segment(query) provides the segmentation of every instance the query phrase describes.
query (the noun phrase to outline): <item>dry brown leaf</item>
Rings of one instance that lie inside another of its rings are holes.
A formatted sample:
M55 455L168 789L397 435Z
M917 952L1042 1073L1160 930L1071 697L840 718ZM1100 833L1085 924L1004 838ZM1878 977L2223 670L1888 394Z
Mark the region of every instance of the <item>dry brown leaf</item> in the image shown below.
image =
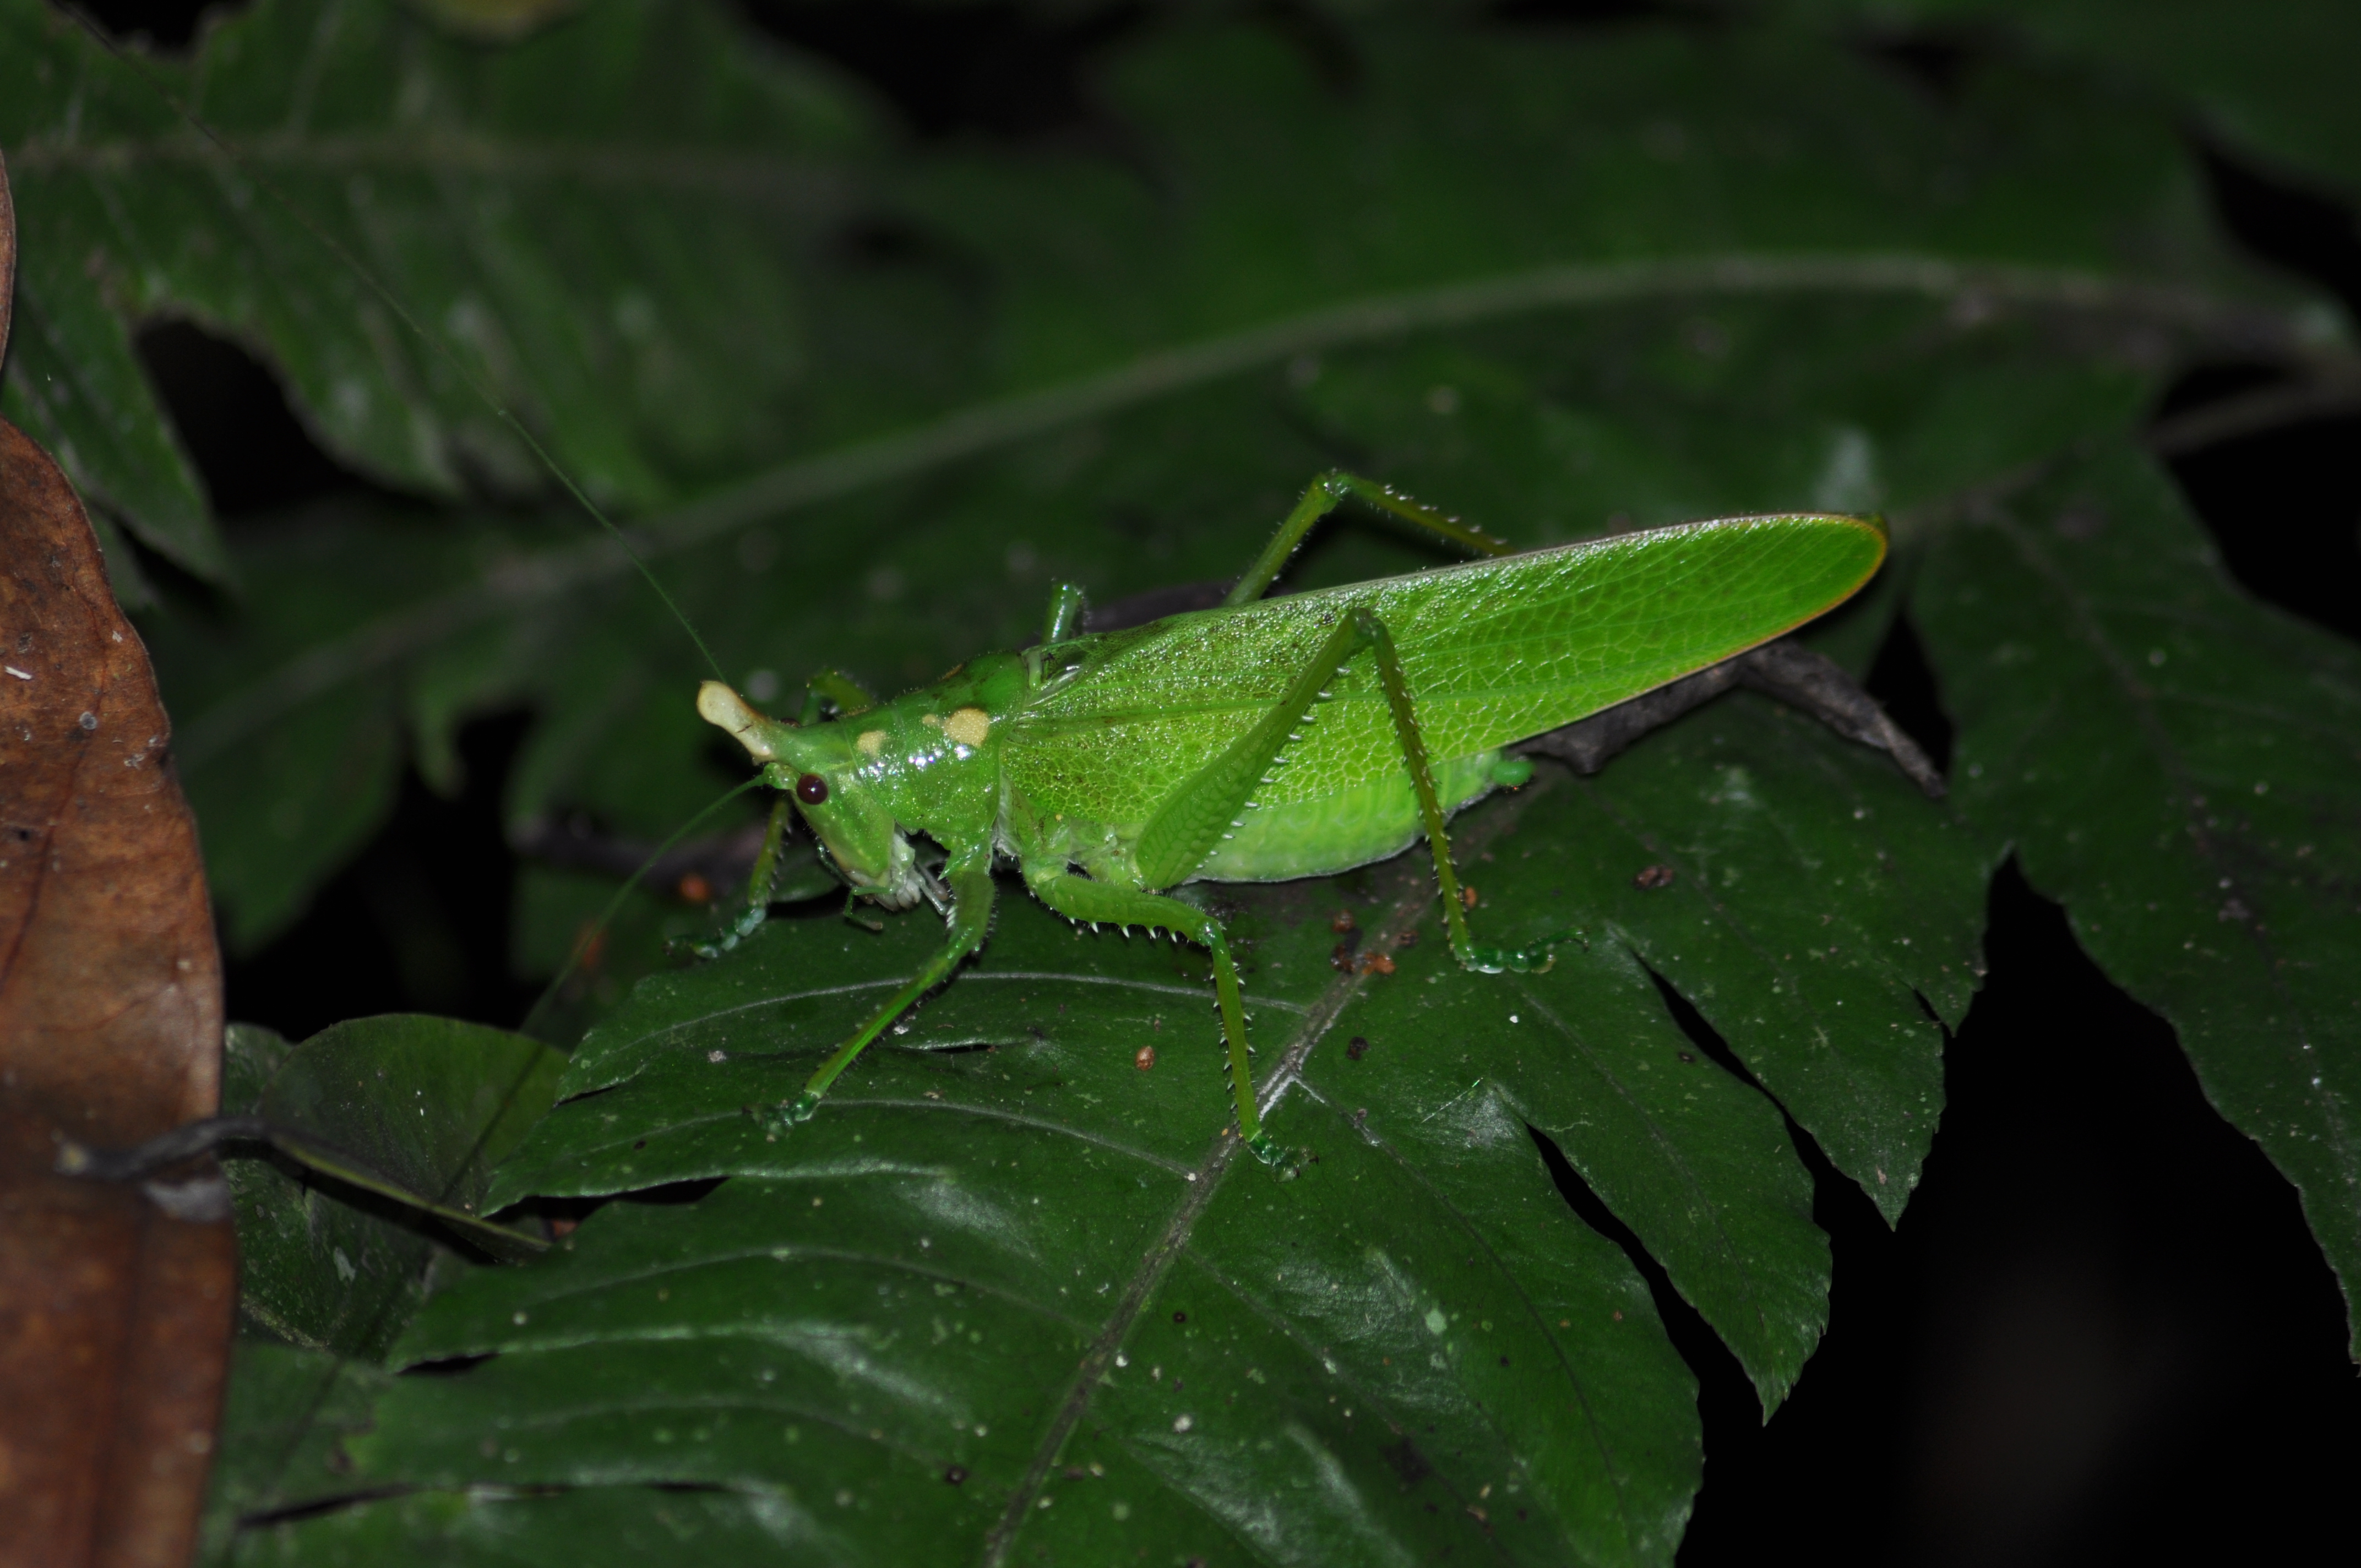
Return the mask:
M0 155L0 357L4 357L7 342L13 302L13 282L16 257L16 240L12 207L8 194L5 155Z
M169 729L144 648L115 602L88 521L59 467L28 437L0 421L0 1563L31 1568L183 1564L192 1549L227 1359L236 1301L235 1249L226 1219L177 1219L167 1209L203 1211L220 1185L209 1168L182 1183L103 1185L52 1173L60 1136L105 1147L129 1145L216 1109L222 1033L221 974L194 824L166 759ZM0 285L14 251L0 184Z

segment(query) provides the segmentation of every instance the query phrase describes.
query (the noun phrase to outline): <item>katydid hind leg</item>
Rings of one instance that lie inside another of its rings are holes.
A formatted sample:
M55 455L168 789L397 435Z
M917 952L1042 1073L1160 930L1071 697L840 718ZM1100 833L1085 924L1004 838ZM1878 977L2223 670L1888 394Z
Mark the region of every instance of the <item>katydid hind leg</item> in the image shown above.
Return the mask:
M1367 649L1374 657L1434 861L1450 944L1463 967L1488 972L1544 970L1556 941L1580 939L1574 932L1528 948L1477 947L1469 934L1461 887L1451 858L1445 814L1438 795L1407 677L1390 635L1374 611L1360 606L1345 617L1261 720L1169 796L1142 830L1134 861L1149 886L1175 886L1195 872L1236 821L1343 666Z
M1050 599L1046 610L1041 641L1045 643L1056 643L1078 636L1084 630L1088 610L1084 591L1080 585L1066 580L1052 585Z
M1213 916L1180 900L1076 876L1055 860L1026 864L1025 873L1028 886L1049 908L1076 921L1138 927L1173 932L1207 948L1213 959L1217 1003L1228 1058L1230 1086L1241 1137L1264 1164L1290 1169L1290 1157L1262 1127L1252 1080L1241 989L1223 927Z
M1135 863L1148 887L1171 887L1189 879L1230 830L1345 662L1365 645L1365 635L1355 618L1344 618L1280 696L1254 726L1170 794L1144 825L1135 848Z
M1484 972L1536 972L1551 967L1553 948L1560 942L1581 939L1579 932L1569 932L1528 948L1511 948L1476 945L1466 920L1469 899L1464 895L1451 851L1446 815L1435 786L1428 753L1405 672L1390 634L1376 613L1365 607L1356 609L1348 621L1373 654L1431 850L1443 906L1446 932L1456 959L1464 968Z
M1377 481L1336 469L1315 477L1267 545L1223 601L1228 606L1250 603L1262 597L1315 524L1348 499L1356 499L1481 554L1494 555L1511 554L1510 545Z

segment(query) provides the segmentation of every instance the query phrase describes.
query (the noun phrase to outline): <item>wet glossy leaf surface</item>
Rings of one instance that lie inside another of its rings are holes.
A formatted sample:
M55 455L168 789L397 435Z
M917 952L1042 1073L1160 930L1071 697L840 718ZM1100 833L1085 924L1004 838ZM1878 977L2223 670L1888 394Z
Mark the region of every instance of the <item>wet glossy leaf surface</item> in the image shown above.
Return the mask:
M2014 839L2028 881L2065 905L2077 938L2118 983L2172 1023L2213 1105L2259 1144L2301 1192L2307 1219L2352 1300L2361 1275L2361 1141L2352 1109L2361 1093L2361 1010L2351 957L2361 939L2361 834L2356 834L2356 762L2361 762L2361 658L2349 644L2248 599L2224 580L2216 554L2180 499L2140 455L2118 450L2073 466L1943 539L1913 604L1946 671L1956 670L1962 810Z
M720 1168L747 1171L689 1208L623 1204L591 1217L565 1253L439 1298L402 1347L405 1357L501 1353L461 1377L405 1382L360 1455L365 1472L452 1486L495 1441L504 1475L572 1482L706 1477L775 1488L827 1536L842 1508L862 1510L857 1560L964 1561L1006 1515L1072 1553L1167 1526L1213 1555L1330 1553L1356 1538L1426 1554L1477 1538L1486 1486L1520 1552L1556 1561L1568 1533L1609 1560L1653 1560L1668 1551L1697 1457L1686 1379L1629 1263L1564 1209L1522 1130L1433 1172L1355 1124L1343 1109L1290 1097L1272 1126L1319 1157L1298 1181L1280 1184L1225 1136L1216 1042L1197 959L1168 946L1081 936L1031 905L1011 905L987 961L861 1069L818 1119L773 1140L742 1105L773 1102L848 1015L935 934L906 919L878 938L830 921L774 925L739 957L649 991L585 1050L584 1087L636 1066L630 1082L566 1104L521 1159L548 1148L569 1178L524 1185L596 1190ZM1246 917L1266 1062L1309 1051L1352 981L1329 968L1327 919L1297 924L1278 905ZM769 1003L784 964L849 945L825 993ZM660 1326L684 1309L714 1332L680 1344ZM546 1413L525 1424L503 1419L526 1402ZM1389 890L1422 904L1415 878Z
M1711 817L1752 803L1709 757L1754 728L1796 729L1760 753L1851 784L1782 827L1799 844L1850 839L1858 798L1905 815L1891 840L1852 854L1951 919L1908 926L1911 944L1781 970L1809 1003L1734 1019L1730 1033L1765 1063L1791 1063L1813 1114L1884 1102L1870 1117L1915 1167L1935 1105L1894 1103L1894 1083L1930 1085L1939 1039L1909 992L1964 998L1980 865L1949 850L1947 819L1875 761L1757 707L1664 763L1695 770L1686 791L1653 786L1622 831L1713 889L1686 914L1635 905L1536 977L1472 977L1450 963L1417 856L1320 888L1210 889L1241 938L1266 1079L1290 1082L1270 1125L1312 1162L1290 1183L1237 1157L1226 1124L1203 960L1170 945L1082 933L1012 894L985 959L853 1069L811 1124L780 1130L774 1110L823 1052L940 938L931 917L900 917L876 936L827 916L775 921L724 961L650 982L578 1048L558 1108L502 1172L491 1197L626 1192L714 1175L732 1179L692 1204L624 1202L594 1215L561 1251L524 1270L477 1275L434 1301L396 1354L408 1361L493 1354L459 1376L402 1380L356 1451L363 1475L456 1488L495 1450L504 1481L610 1486L689 1480L777 1492L807 1543L835 1542L836 1508L861 1523L850 1560L963 1561L983 1540L1088 1557L1160 1529L1210 1555L1327 1561L1356 1541L1372 1562L1488 1534L1521 1560L1661 1561L1675 1539L1697 1459L1687 1381L1635 1273L1554 1191L1534 1133L1544 1135L1665 1266L1777 1402L1825 1324L1828 1256L1778 1106L1680 1032L1634 948L1731 939L1790 914L1773 869L1716 857ZM1556 774L1468 819L1469 872L1502 935L1611 903L1633 874L1611 847L1572 858L1557 848L1599 839L1605 790ZM1835 1035L1872 1044L1884 1081L1814 1091L1808 1065ZM1338 973L1337 914L1392 973ZM906 1535L906 1490L939 1499Z

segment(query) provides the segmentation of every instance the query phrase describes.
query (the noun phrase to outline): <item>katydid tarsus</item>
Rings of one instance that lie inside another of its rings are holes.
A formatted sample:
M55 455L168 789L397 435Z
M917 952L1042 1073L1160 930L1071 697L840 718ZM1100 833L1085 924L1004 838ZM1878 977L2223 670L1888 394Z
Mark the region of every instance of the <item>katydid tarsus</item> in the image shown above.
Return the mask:
M1059 586L1038 646L974 658L934 685L880 704L838 674L816 682L801 722L767 718L719 680L700 688L699 713L740 740L782 796L774 824L791 800L854 894L894 909L930 902L950 927L939 950L829 1056L780 1113L802 1121L864 1048L984 942L999 861L1014 861L1032 894L1072 921L1165 933L1209 950L1238 1135L1268 1164L1285 1160L1259 1121L1237 972L1219 919L1170 890L1195 881L1268 881L1340 872L1429 841L1451 951L1470 970L1546 968L1554 943L1508 949L1476 943L1449 849L1448 817L1496 787L1523 784L1532 764L1503 750L1733 659L1828 611L1868 581L1886 552L1882 522L1835 514L1781 515L1686 524L1521 554L1386 486L1336 472L1317 477L1221 606L1117 632L1082 633L1081 591ZM1264 597L1308 531L1346 499L1357 499L1496 558L1281 598ZM921 863L912 835L931 839L944 855L939 875ZM758 905L776 828L754 879Z

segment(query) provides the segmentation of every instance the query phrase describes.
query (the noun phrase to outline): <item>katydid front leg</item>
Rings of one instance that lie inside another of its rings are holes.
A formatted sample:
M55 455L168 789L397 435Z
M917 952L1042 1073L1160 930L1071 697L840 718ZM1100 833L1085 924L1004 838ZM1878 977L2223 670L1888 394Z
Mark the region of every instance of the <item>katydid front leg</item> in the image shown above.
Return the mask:
M953 895L947 941L913 979L898 990L822 1063L786 1110L793 1122L808 1120L834 1080L879 1035L934 987L947 980L960 962L981 946L989 927L994 895L988 847L980 854L966 857L946 872Z
M746 904L730 927L718 942L698 944L692 948L697 957L710 960L733 948L767 921L769 903L777 880L778 860L793 811L788 798L784 794L774 800L748 883Z

